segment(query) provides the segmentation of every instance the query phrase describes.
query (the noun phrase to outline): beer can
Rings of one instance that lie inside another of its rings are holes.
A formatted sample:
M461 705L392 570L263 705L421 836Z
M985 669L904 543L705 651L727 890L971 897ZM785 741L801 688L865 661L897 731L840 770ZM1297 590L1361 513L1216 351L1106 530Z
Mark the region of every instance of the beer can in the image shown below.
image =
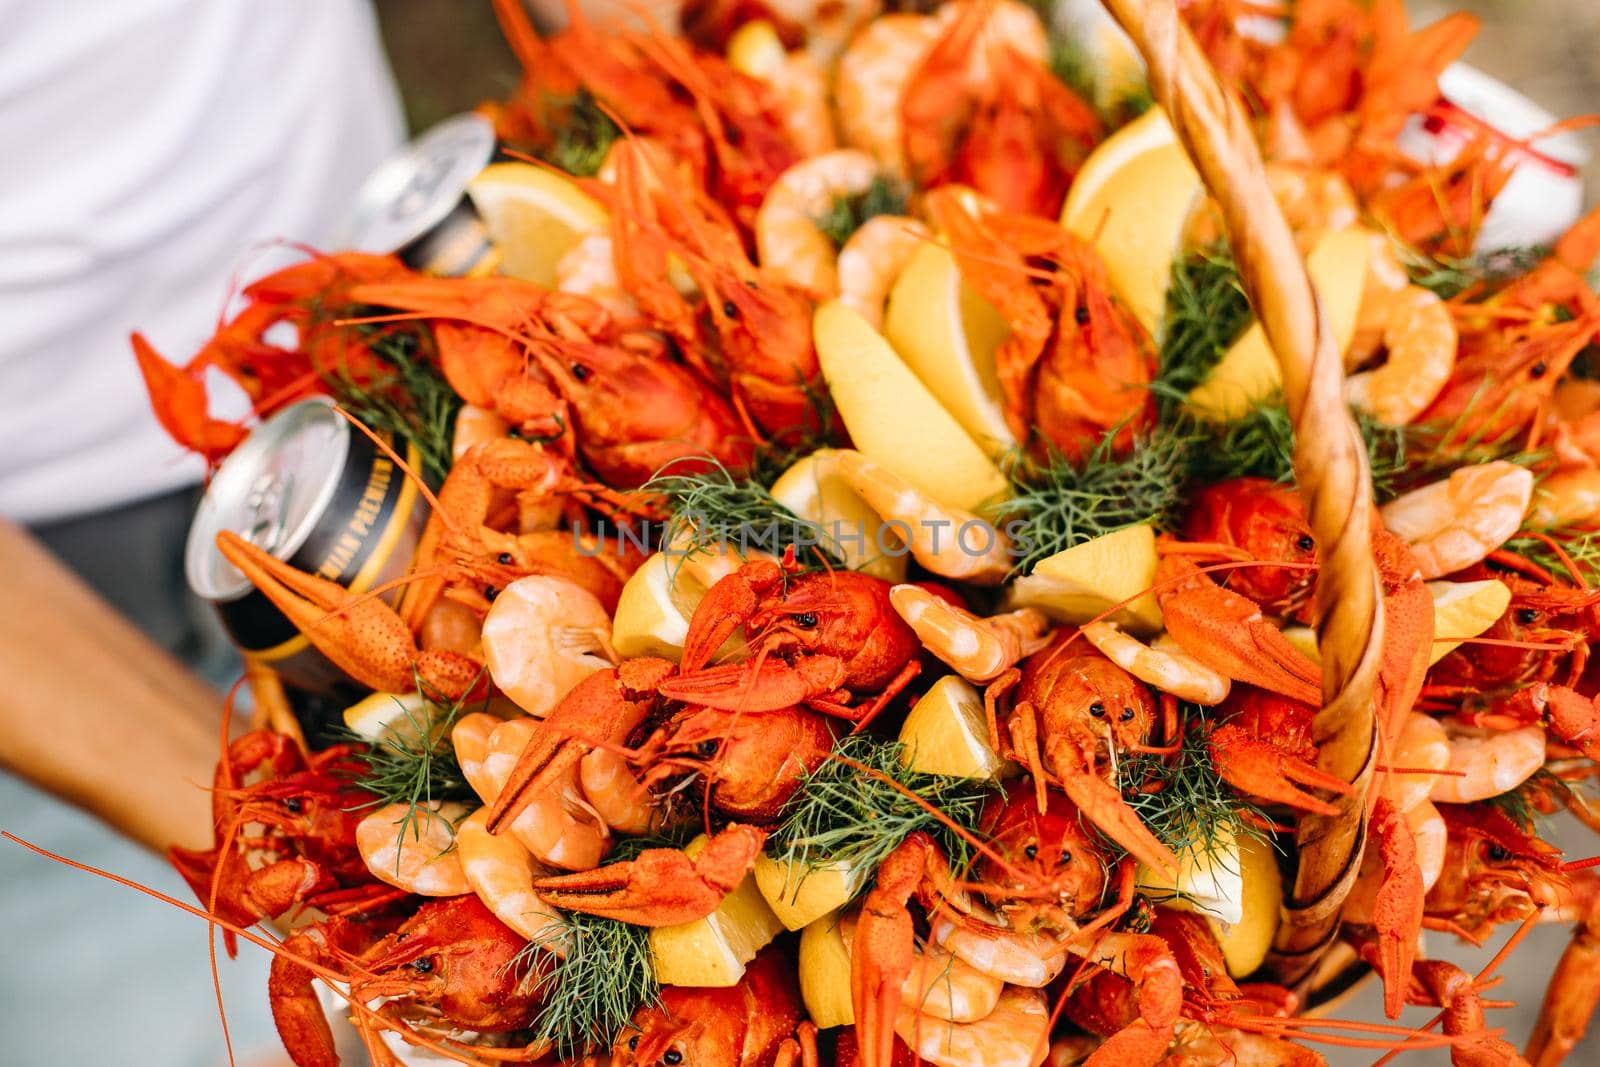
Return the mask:
M313 647L305 636L221 554L216 543L218 533L228 529L301 571L331 580L357 594L407 572L428 511L415 482L367 436L354 429L326 398L314 398L287 407L262 423L219 467L199 506L186 543L185 566L188 582L196 594L214 604L227 630L244 655L272 668L289 685L311 693L331 694L353 686L353 680ZM408 445L405 465L417 470L416 448Z
M483 116L467 113L442 121L378 166L362 185L339 244L346 249L377 253L395 253L411 268L443 276L475 276L491 273L499 264L499 254L466 194L468 182L490 163L497 149L493 125Z

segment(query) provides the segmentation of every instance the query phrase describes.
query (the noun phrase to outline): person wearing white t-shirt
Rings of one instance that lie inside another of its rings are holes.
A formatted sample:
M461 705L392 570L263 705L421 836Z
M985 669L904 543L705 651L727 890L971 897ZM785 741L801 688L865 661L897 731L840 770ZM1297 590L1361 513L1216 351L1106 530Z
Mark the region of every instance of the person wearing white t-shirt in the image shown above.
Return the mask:
M0 475L0 758L1 766L81 806L144 846L203 845L210 839L208 784L219 747L217 694L169 654L204 661L209 614L188 595L180 570L183 535L203 471L155 423L127 341L136 328L172 359L185 360L213 330L233 284L281 264L285 242L327 245L364 177L403 137L397 97L367 0L0 0ZM0 843L0 937L19 961L0 976L5 1062L212 1067L225 1059L206 959L203 922ZM13 777L0 773L0 810L7 830L186 897L188 892L164 864ZM223 970L237 1050L272 1047L262 957Z

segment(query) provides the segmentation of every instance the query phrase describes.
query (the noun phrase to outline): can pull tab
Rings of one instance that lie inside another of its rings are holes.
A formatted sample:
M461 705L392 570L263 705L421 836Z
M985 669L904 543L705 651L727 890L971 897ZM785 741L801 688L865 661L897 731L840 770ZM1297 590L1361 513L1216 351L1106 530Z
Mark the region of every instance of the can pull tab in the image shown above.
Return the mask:
M294 477L292 473L268 471L259 476L251 485L245 501L249 523L239 534L246 540L269 553L273 553L283 537L285 530L284 503L291 493Z
M440 183L448 177L454 162L447 158L435 156L420 162L404 189L394 200L390 209L391 219L402 222L425 210L433 203Z

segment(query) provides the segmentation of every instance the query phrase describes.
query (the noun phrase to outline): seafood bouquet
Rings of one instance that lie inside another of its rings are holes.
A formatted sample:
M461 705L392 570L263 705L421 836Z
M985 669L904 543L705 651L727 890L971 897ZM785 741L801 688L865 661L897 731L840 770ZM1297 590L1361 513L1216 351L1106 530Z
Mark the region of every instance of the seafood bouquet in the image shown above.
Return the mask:
M1443 939L1509 936L1497 966L1538 921L1579 923L1525 1057L1553 1064L1576 1044L1600 992L1600 882L1541 836L1544 816L1564 810L1600 829L1591 801L1600 682L1587 656L1600 610L1600 301L1584 276L1600 248L1600 217L1551 216L1576 179L1555 126L1508 130L1449 90L1476 24L1462 14L1413 30L1398 0L1302 0L1285 8L1226 0L1118 0L1064 17L1009 0L959 0L942 6L691 4L677 29L596 25L574 6L564 31L541 37L516 0L494 5L526 77L466 123L493 132L449 216L467 228L390 250L321 252L251 285L206 347L180 366L133 339L156 412L175 439L217 465L211 495L244 484L245 520L200 522L190 549L236 577L255 719L218 763L213 847L172 853L212 923L272 948L271 1010L296 1065L338 1063L328 1011L352 1021L375 1062L974 1065L1318 1063L1317 1043L1452 1056L1456 1064L1523 1063L1476 976L1429 954ZM291 462L363 464L326 551L299 555L309 510L269 524L261 510L291 483L237 475ZM1376 972L1387 1021L1305 1014L1359 976ZM255 426L213 415L205 385L220 372L249 395ZM1420 1028L1398 1022L1407 1004L1440 1009Z

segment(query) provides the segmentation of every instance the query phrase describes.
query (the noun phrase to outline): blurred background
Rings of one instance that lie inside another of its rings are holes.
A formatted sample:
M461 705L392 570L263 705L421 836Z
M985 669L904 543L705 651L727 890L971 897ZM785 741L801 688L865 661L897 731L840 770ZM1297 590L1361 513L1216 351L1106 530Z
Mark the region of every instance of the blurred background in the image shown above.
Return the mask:
M8 886L0 927L11 963L0 971L0 1064L93 1063L114 1067L152 1064L139 1035L157 1033L172 1052L161 1067L214 1067L227 1061L207 969L204 927L156 903L106 886L122 904L115 928L98 927L81 920L83 896L98 889L83 876L7 855L0 862L0 882ZM500 36L488 0L375 0L374 5L413 132L510 90L519 78L515 62ZM1446 9L1463 8L1481 15L1485 28L1465 58L1563 117L1600 110L1600 65L1591 60L1600 42L1600 4L1593 0L1461 0L1449 4L1414 0L1408 5L1415 21L1427 21ZM26 786L0 775L0 816L9 828L68 855L89 855L121 874L188 898L163 861L114 838L92 818L58 807L47 807ZM236 1051L241 1063L262 1067L282 1064L265 1002L265 954L247 951L241 961L220 965ZM1492 1014L1491 1021L1519 1045L1531 1027L1548 975L1569 937L1566 927L1539 929L1505 972L1505 982L1491 996L1519 1002L1520 1007ZM116 976L123 994L111 1002L88 1002L53 978L55 959L96 960L111 940L118 943L116 959L151 960L149 967ZM1429 954L1453 957L1473 971L1489 958L1498 941L1480 952L1462 950L1452 939L1430 935ZM1370 983L1338 1009L1344 1017L1380 1019L1378 990ZM1376 1054L1326 1049L1331 1064L1370 1064ZM1573 1056L1574 1063L1600 1063L1600 1040L1592 1036ZM1596 850L1592 835L1563 834L1578 856ZM1600 200L1600 166L1591 166L1586 177L1590 202ZM1444 1052L1417 1053L1405 1062L1445 1063ZM1418 1025L1429 1013L1411 1010L1405 1021ZM29 891L15 891L22 878L30 879ZM184 1031L180 1042L168 1041L174 1030ZM1592 153L1600 145L1585 131Z

